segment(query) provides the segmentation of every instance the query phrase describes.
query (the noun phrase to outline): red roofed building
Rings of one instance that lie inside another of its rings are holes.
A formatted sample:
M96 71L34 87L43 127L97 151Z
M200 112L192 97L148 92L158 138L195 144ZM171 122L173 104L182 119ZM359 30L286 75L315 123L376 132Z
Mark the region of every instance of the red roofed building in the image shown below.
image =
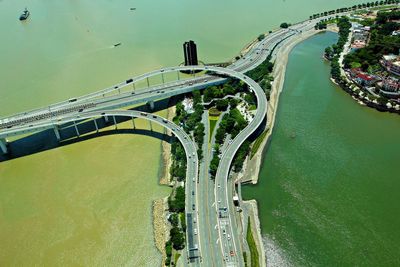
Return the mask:
M355 79L357 83L364 86L365 85L369 86L373 84L376 80L371 76L363 73L359 73L356 77Z

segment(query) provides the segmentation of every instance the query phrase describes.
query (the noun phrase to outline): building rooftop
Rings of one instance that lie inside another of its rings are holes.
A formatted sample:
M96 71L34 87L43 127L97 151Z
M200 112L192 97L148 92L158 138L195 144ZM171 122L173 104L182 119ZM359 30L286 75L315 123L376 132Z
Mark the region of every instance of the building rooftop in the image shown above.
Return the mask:
M359 73L357 76L357 78L359 78L366 81L371 81L375 79L373 77L363 73Z
M391 55L384 55L383 58L387 61L392 61L396 59L397 59L398 56L393 54L389 54Z

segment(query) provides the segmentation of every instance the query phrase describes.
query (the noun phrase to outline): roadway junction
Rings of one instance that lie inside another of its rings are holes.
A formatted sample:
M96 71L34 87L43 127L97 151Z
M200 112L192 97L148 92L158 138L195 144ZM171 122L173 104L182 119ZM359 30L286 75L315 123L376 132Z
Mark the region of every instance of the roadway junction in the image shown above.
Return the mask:
M237 151L245 140L260 127L266 116L268 104L263 89L254 81L243 74L261 64L269 55L273 57L277 55L275 48L281 46L292 37L305 31L312 29L316 21L308 21L294 25L288 29L282 29L270 34L264 39L255 44L246 54L226 68L211 66L186 66L165 68L134 77L110 87L84 96L73 98L41 108L20 113L0 119L0 149L5 154L9 153L7 138L52 129L57 139L62 142L62 126L71 123L79 137L79 124L92 121L98 132L97 120L102 119L113 122L117 129L117 122L116 118L121 117L132 119L133 129L135 117L159 124L168 129L179 139L185 149L187 164L185 188L186 198L185 208L187 224L186 239L187 260L184 265L203 266L244 266L242 247L243 240L239 240L239 236L234 206L231 198L233 187L228 181L232 161ZM255 115L246 128L239 133L223 150L220 162L212 188L205 188L210 183L203 183L204 177L199 177L199 162L196 145L192 140L181 128L170 121L150 113L131 110L119 110L139 104L148 103L151 108L155 101L205 88L209 86L223 83L228 78L238 79L247 84L249 90L257 97L257 109ZM149 79L154 76L161 76L162 84L151 85ZM165 76L172 73L176 73L176 81L167 81ZM145 82L147 88L135 88L139 82ZM192 76L182 75L180 71L192 71ZM206 71L196 77L195 71Z

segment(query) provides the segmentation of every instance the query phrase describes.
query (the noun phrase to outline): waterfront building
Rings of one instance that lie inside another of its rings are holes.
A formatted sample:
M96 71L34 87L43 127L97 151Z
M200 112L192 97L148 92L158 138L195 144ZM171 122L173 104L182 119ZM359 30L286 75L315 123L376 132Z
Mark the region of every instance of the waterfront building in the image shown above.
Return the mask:
M351 48L354 50L361 49L359 48L364 48L367 44L369 36L370 27L367 26L365 27L357 23L353 23L353 29L354 27L353 34Z
M350 75L353 80L353 81L362 86L370 86L377 82L377 78L373 76L366 73L362 72L360 68L354 68L350 70Z
M351 48L354 50L361 49L359 48L364 48L366 46L366 42L361 40L356 40L351 44Z
M394 92L398 92L400 89L400 81L398 79L391 77L387 78L382 81L382 86L385 91Z
M385 67L387 71L399 76L400 76L400 57L395 55L384 55L381 61L380 61L383 67Z
M355 79L357 83L359 83L361 85L369 86L373 84L376 80L371 76L367 74L363 73L359 73Z
M198 65L197 51L197 47L194 41L190 40L190 41L184 43L183 46L185 60L185 64L186 66L191 65Z

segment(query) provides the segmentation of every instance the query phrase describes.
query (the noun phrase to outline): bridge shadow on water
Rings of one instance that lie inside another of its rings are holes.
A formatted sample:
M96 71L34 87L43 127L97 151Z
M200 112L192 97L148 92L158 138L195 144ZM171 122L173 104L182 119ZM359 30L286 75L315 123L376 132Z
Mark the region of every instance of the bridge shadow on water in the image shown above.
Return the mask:
M121 134L135 134L153 137L171 144L175 137L166 134L166 129L164 128L163 132L159 132L148 129L133 129L133 124L131 129L115 129L104 131L96 132L96 128L92 119L88 121L77 121L77 124L80 136L78 137L73 123L67 123L60 126L59 128L61 139L60 143L57 139L53 130L51 129L39 132L16 140L8 143L8 148L9 152L5 155L0 153L0 162L7 161L26 156L65 146L81 142L100 137ZM143 105L136 107L130 110L150 112L155 112L160 111L175 105L178 99L183 96L179 96L169 99L165 99L154 102L154 109L150 111L148 105ZM114 127L114 123L112 117L110 117L107 123L103 118L97 118L96 122L99 130L109 127ZM265 120L260 126L248 139L250 141L254 141L265 129ZM118 124L132 120L130 118L122 117L115 117L117 124Z
M9 152L5 155L0 153L0 162L7 161L26 156L65 146L81 142L100 137L123 134L135 134L152 137L166 142L171 143L175 137L166 134L166 130L164 127L163 132L153 131L150 129L133 129L133 125L131 124L132 129L119 129L105 130L97 132L93 120L84 121L77 122L78 129L80 136L78 137L73 123L62 124L59 128L61 141L58 141L53 130L51 129L39 132L16 140L8 143L8 148ZM164 99L154 103L154 109L150 111L148 105L143 105L130 110L150 112L155 112L168 108L176 103L176 99ZM96 121L99 131L107 127L114 127L114 122L111 116L107 123L104 118L97 118ZM115 117L117 124L124 122L131 121L131 118L121 117Z

